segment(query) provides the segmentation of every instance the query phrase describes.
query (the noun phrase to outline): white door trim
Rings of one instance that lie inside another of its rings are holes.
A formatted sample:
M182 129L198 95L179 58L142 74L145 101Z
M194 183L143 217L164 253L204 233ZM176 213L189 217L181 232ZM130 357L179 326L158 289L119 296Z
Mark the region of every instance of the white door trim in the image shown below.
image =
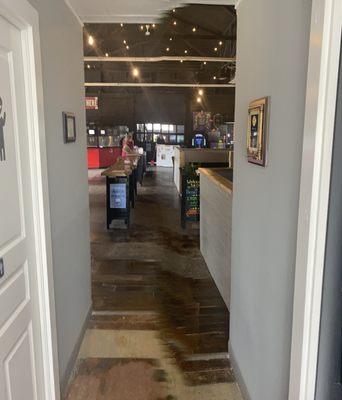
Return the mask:
M52 261L50 221L45 133L44 108L40 46L39 19L37 11L25 0L0 0L0 15L8 20L21 31L22 35L25 81L26 101L28 118L30 163L32 174L32 185L35 223L35 237L37 260L37 271L39 291L38 295L41 326L41 342L43 358L44 381L37 383L44 386L45 399L56 400L60 398L58 367L57 344Z
M321 305L323 279L326 229L328 208L331 164L334 129L342 22L342 0L313 0L308 71L305 119L299 209L296 266L293 319L289 396L289 400L314 400L315 393Z

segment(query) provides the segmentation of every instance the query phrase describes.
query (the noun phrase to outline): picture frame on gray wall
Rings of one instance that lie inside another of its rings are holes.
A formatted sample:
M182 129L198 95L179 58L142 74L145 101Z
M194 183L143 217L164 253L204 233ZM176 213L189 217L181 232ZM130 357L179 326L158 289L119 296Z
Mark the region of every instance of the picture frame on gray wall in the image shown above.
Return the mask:
M62 114L63 120L63 131L64 143L68 143L75 142L76 140L76 118L74 113L67 112L63 112Z

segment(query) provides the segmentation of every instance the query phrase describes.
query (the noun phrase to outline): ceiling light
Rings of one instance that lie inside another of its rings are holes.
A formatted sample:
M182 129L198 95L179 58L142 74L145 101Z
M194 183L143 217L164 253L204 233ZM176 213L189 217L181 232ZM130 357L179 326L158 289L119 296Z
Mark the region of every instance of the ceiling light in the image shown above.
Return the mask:
M177 21L173 21L173 25L177 25Z
M126 49L129 50L129 46L127 45L126 44Z
M154 28L157 26L153 23L152 26Z
M122 23L120 23L120 26L123 27L125 25Z
M168 46L166 49L167 52L170 50Z
M170 36L169 41L172 41L174 39L171 37Z
M217 46L216 48L215 46L214 51L217 52L218 50Z
M198 94L199 96L203 96L203 92L204 94L203 89L199 89Z
M109 54L107 53L104 54L106 55L104 56L109 57Z
M193 27L192 30L194 32L196 32L196 27Z
M201 97L197 97L197 102L200 103L201 103L202 100Z
M142 26L141 24L140 29L143 30L144 28L143 24Z
M221 41L219 41L219 45L222 46L223 42Z
M206 65L208 63L205 61L204 60L203 65Z
M213 79L216 80L217 79L216 76L213 76Z
M184 53L187 54L189 52L186 50L184 50Z
M87 63L87 68L90 69L90 65L88 64Z
M138 77L139 76L139 72L138 68L133 68L132 73L132 74L134 77Z
M172 11L175 13L176 11L175 7Z
M88 41L89 45L93 45L95 41L94 40L93 36L90 35L88 38Z
M180 62L183 63L183 60L181 58Z
M127 43L126 40L123 40L123 43L126 44Z

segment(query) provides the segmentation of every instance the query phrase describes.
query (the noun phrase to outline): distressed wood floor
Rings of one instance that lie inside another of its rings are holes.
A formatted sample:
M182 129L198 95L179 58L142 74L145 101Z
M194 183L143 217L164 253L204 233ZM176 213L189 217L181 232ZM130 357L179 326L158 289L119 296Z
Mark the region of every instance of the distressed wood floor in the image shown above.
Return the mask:
M137 331L153 331L164 349L160 358L169 358L180 373L184 384L193 387L222 388L219 384L234 384L234 378L228 359L229 313L209 273L199 250L199 234L197 225L183 231L180 227L179 197L173 184L170 169L155 170L146 177L143 185L139 190L136 206L132 213L132 224L130 230L119 228L112 231L105 230L105 181L96 173L89 179L90 187L92 253L92 280L93 314L90 321L89 332L122 333L127 337ZM132 374L141 367L151 372L139 375L144 387L147 379L156 392L148 392L146 399L175 399L177 390L172 394L165 384L168 372L162 369L160 360L151 358L144 363L144 359L130 359L89 357L81 359L78 371L70 390L68 400L88 399L88 397L78 397L87 376L93 380L92 387L98 388L93 398L102 400L120 398L108 395L107 386L121 394L121 400L125 398L121 386L114 387L111 382L115 374ZM216 397L229 400L241 398L227 392L227 397ZM145 399L145 394L140 391L140 397L127 397L127 399ZM155 379L162 376L166 379Z

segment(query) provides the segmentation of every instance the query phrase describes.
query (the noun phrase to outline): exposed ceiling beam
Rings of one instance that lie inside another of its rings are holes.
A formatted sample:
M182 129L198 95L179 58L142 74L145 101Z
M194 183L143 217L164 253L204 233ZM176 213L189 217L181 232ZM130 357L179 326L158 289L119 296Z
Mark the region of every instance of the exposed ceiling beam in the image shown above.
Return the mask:
M86 82L84 87L186 87L197 88L201 87L206 88L226 88L235 87L235 84L227 83L229 84L202 84L180 83L156 83L134 82Z
M215 35L210 34L204 35L206 34L182 34L174 33L176 34L171 34L172 37L177 39L178 38L196 40L200 39L209 40L217 40L217 36ZM225 35L221 35L223 36L219 39L225 40L234 41L237 39L236 35L231 35L229 36ZM169 33L168 35L164 35L164 37L169 37L170 35Z
M133 62L152 62L175 61L192 61L205 62L228 63L236 63L236 57L215 57L193 56L168 56L146 57L122 56L109 57L97 56L87 56L83 58L85 62L128 62L126 63Z

